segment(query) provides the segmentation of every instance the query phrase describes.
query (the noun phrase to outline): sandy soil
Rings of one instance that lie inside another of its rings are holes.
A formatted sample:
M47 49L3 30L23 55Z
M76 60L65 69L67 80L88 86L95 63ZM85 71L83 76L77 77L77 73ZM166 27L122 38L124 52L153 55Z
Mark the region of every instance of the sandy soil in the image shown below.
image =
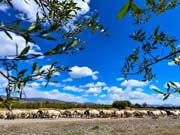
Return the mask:
M147 118L132 118L110 119L76 119L71 118L71 119L62 118L60 119L53 120L41 119L31 119L27 120L27 119L5 120L0 120L0 135L180 135L180 119L164 118L155 119Z

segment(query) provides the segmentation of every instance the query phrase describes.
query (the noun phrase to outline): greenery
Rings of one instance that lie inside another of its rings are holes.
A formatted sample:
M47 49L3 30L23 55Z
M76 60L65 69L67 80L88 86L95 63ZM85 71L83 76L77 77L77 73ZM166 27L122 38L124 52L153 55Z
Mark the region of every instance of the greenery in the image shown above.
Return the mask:
M140 104L137 103L132 106L135 108L141 108L142 107L141 104Z
M126 61L122 70L123 73L125 78L128 78L129 75L135 75L139 74L143 75L143 81L150 81L154 78L156 78L156 73L153 72L153 65L155 65L161 62L166 60L170 60L174 62L174 64L180 65L180 51L176 46L177 39L167 34L162 30L161 31L160 26L156 26L158 27L155 27L151 34L147 34L147 31L142 30L144 29L139 29L135 31L133 35L130 35L130 38L134 40L138 45L136 49L126 58ZM141 26L141 24L145 25L153 15L157 16L167 11L175 8L180 5L180 0L145 0L144 2L144 6L140 7L137 3L132 0L128 0L125 4L120 10L117 17L118 19L122 19L129 11L134 19L135 19L134 24L135 25ZM167 90L166 92L162 92L162 91L158 89L154 89L157 93L161 94L164 96L164 100L168 98L172 93L180 93L180 89L176 84L175 82L171 81L167 83ZM162 50L167 50L165 51Z
M2 17L0 20L0 31L3 31L9 38L9 39L13 40L13 33L24 38L26 42L26 47L20 52L18 51L20 46L16 43L16 54L13 56L6 56L0 58L0 64L2 65L0 69L0 74L3 78L7 80L7 86L4 88L6 92L6 100L1 99L6 106L10 109L12 104L11 100L14 94L20 98L25 95L23 88L29 84L29 83L43 78L46 82L46 86L51 82L56 83L55 77L57 72L69 71L69 67L62 65L58 60L48 64L52 65L47 69L43 69L44 65L40 65L36 62L32 61L32 68L30 69L28 68L22 69L19 63L23 63L28 60L35 60L40 57L44 57L45 60L54 55L64 55L62 54L70 55L84 49L85 41L79 38L84 31L89 30L93 33L96 31L100 31L102 33L106 35L107 34L102 25L98 21L98 15L95 13L88 14L88 18L86 13L86 15L78 15L78 11L82 9L76 5L78 4L72 0L64 0L60 1L56 0L34 0L38 6L40 12L36 13L36 20L32 22L28 20L32 18L24 18L21 13L15 10L10 0L0 0L0 4L8 4L13 12L14 11L19 18L15 20L3 21ZM36 44L37 40L46 40L52 44L49 46L49 50L45 52L35 53L30 52L30 43ZM72 24L73 29L69 27L69 20L74 20ZM28 1L24 0L27 3L28 5ZM66 27L69 30L65 30Z
M125 109L127 107L131 107L131 102L127 100L122 100L124 101L115 101L112 103L112 107L120 109Z
M112 107L111 105L95 104L88 104L72 103L64 102L60 103L56 102L47 102L49 101L45 102L21 102L17 100L13 100L12 109L33 109L46 108L61 109L67 109L78 108L82 108L87 109L85 108L98 109L111 109ZM1 103L0 101L0 108L7 108L2 101Z

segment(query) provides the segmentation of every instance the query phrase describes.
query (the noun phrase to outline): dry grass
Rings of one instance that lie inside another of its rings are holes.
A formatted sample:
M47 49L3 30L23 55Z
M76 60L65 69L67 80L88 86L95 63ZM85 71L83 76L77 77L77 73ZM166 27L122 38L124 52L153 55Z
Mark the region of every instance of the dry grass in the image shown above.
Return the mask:
M0 120L0 135L180 135L180 119L163 118L159 119L143 118L133 118L111 119L66 119L60 118L62 119L52 120L44 120L40 119L34 120Z

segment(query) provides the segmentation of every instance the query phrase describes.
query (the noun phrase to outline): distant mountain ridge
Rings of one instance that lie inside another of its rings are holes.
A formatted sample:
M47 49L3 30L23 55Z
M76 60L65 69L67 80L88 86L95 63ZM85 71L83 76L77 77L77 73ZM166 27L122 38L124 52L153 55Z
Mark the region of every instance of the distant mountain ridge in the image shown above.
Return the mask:
M21 101L24 102L47 102L60 103L65 103L67 102L55 99L43 98L22 98Z
M45 98L22 98L21 101L24 102L46 102L59 103L68 103L68 102L67 102L55 99ZM2 95L0 95L0 96L2 99L6 99L6 96ZM69 102L70 103L74 103L73 102Z

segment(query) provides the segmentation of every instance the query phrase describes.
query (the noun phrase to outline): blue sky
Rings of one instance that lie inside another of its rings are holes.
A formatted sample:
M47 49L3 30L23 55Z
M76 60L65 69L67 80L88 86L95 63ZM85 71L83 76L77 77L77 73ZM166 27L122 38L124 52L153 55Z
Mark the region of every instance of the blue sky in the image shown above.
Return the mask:
M25 89L27 97L41 97L57 99L67 101L73 101L82 103L87 102L110 104L115 100L129 100L134 103L163 104L174 104L178 105L180 101L180 95L172 95L167 101L162 101L163 97L152 90L153 86L165 91L165 85L167 81L175 81L178 86L180 86L178 73L180 73L179 66L167 64L171 61L165 61L155 66L154 67L154 71L158 76L150 82L142 82L142 78L139 76L130 76L128 81L123 79L123 77L120 71L124 63L124 58L130 54L135 47L136 49L136 43L128 37L137 29L140 28L146 29L149 34L157 25L161 25L161 28L168 34L180 39L180 33L178 32L180 28L179 22L180 14L180 7L176 8L175 10L169 11L157 17L153 16L149 22L143 25L132 25L133 18L129 15L119 21L116 18L118 12L126 0L121 1L103 0L87 0L83 2L76 0L83 10L80 14L84 14L92 11L96 11L99 13L100 17L99 21L102 23L109 33L109 38L97 32L93 35L87 31L81 36L86 42L85 50L69 56L65 55L57 57L53 57L52 59L44 59L36 60L40 63L46 65L46 67L55 59L59 59L62 64L70 66L72 71L68 73L58 73L59 77L56 79L60 82L57 84L51 84L46 88L43 87L43 80L29 84L33 87ZM24 6L21 0L13 0L14 7L19 11L21 11L33 20L33 17L35 10L31 10L37 6L30 0L31 6ZM48 49L50 43L46 41L38 41L35 45L31 43L32 51L40 51ZM0 15L4 18L14 18L15 16L14 12L9 12L7 5L0 5ZM14 44L14 41L9 42L5 34L0 31L0 42L5 44L8 46ZM5 55L13 53L13 49L8 49L4 47L0 50L0 55ZM23 39L17 35L13 35L16 42L21 42L21 47L23 50ZM32 62L30 61L22 64L23 68L30 67ZM0 79L0 86L4 86L7 80ZM180 44L178 40L177 46Z

